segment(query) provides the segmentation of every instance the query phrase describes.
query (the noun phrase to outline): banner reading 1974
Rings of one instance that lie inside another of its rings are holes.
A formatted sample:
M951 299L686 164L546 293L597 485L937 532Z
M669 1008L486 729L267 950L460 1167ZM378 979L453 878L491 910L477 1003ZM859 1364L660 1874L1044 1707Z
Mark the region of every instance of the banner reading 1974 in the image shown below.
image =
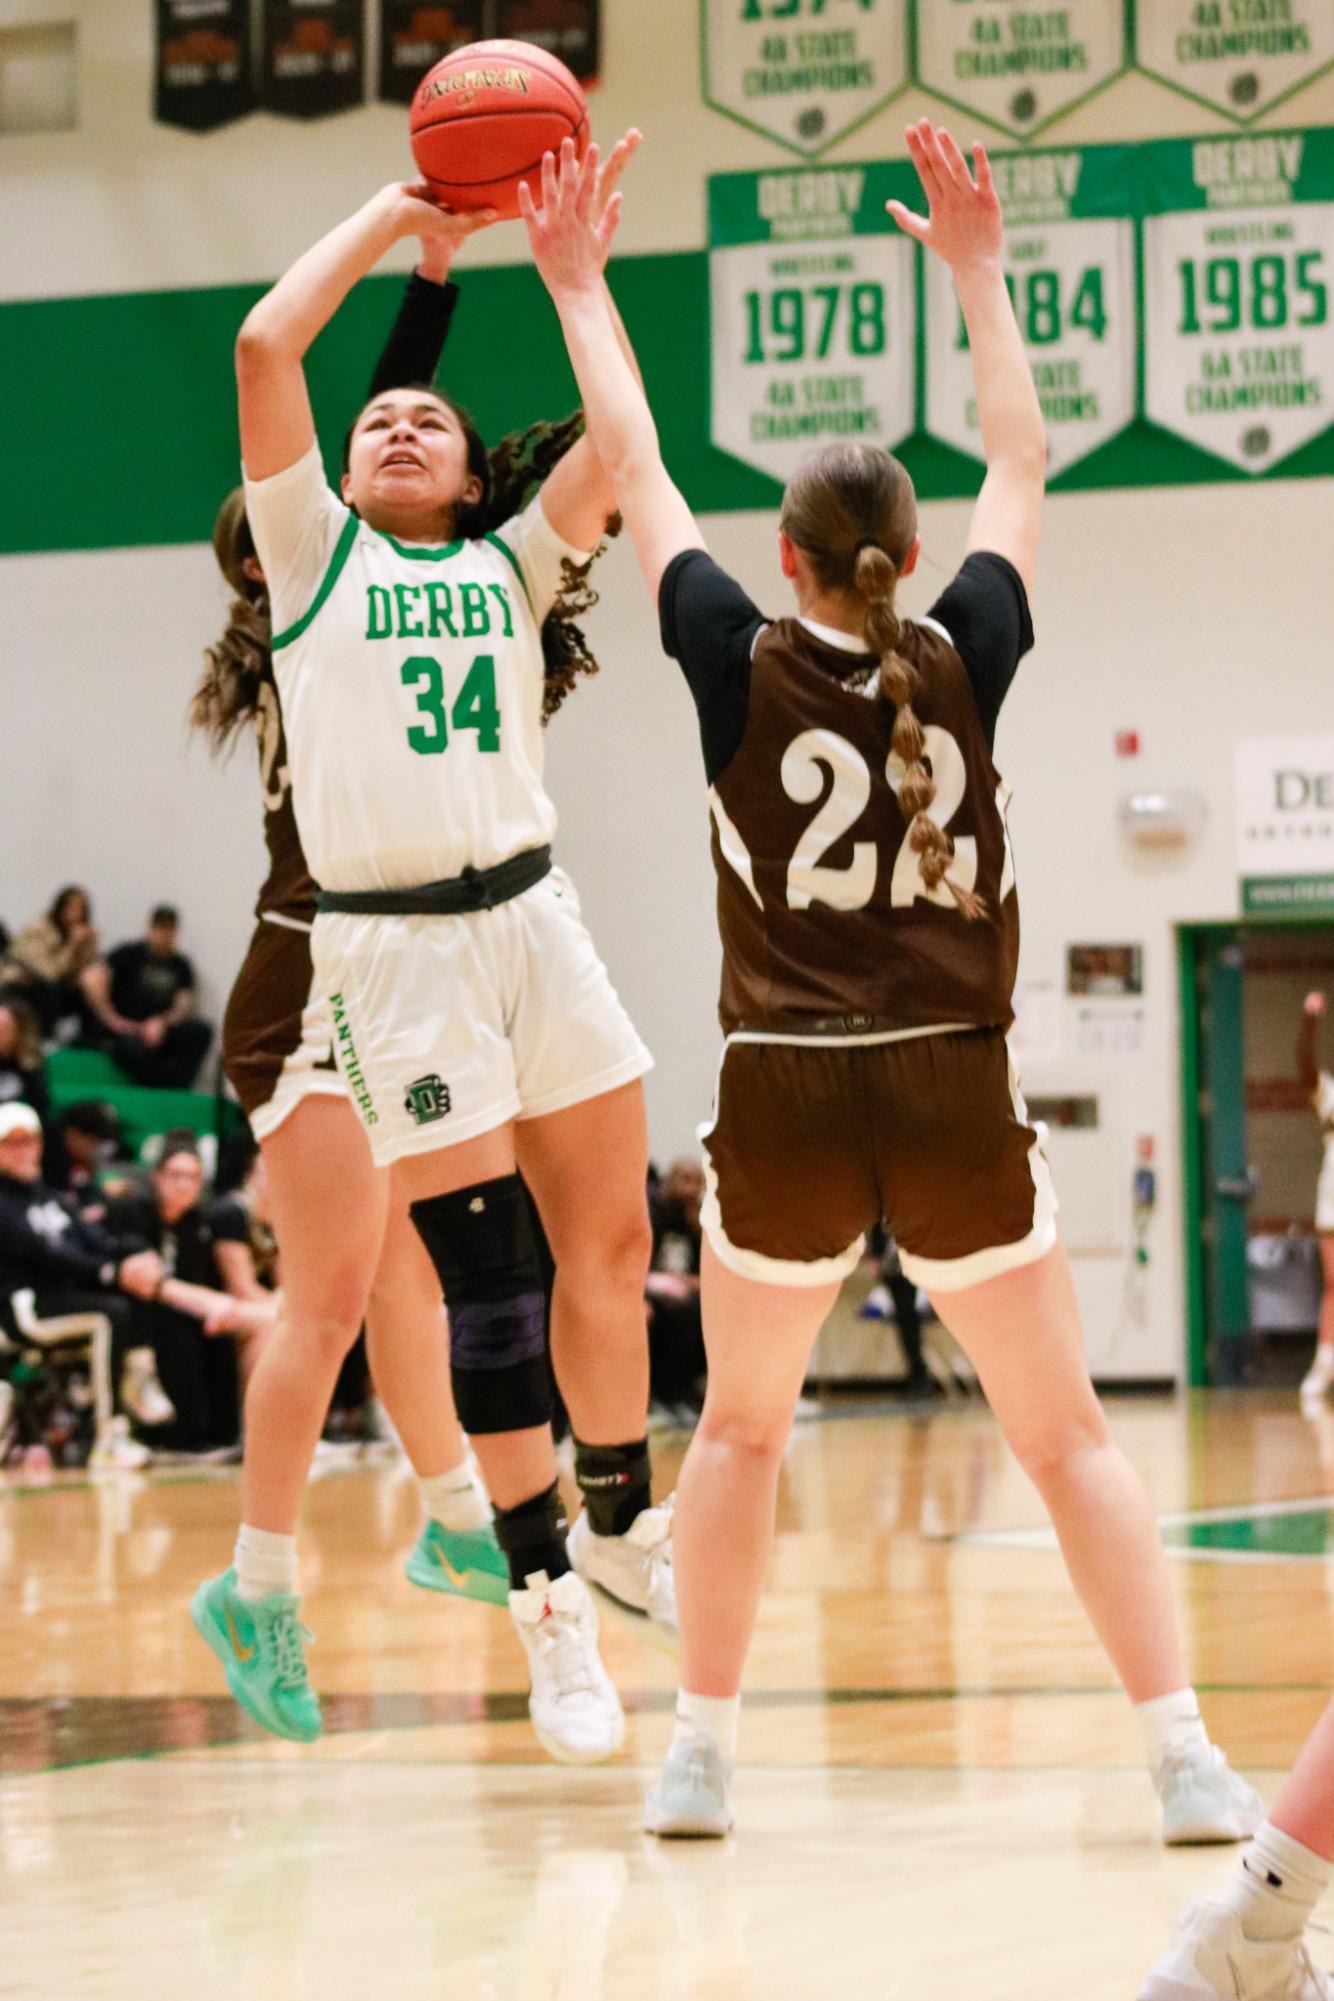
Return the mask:
M761 132L798 154L817 156L888 103L907 83L907 0L700 0L704 98L713 108Z
M1144 211L1146 415L1165 429L1249 472L1265 472L1329 429L1334 417L1334 322L1330 312L1334 282L1334 127L1300 132L1162 142L1139 148Z
M1050 474L1055 475L1085 457L1129 425L1136 415L1136 346L1135 224L1131 215L1133 156L1129 148L1105 147L994 156L992 166L1006 217L1005 272L1041 402L1047 432ZM938 257L926 256L925 296L926 428L932 435L979 459L984 456L967 337L951 274Z
M885 213L885 200L920 198L915 172L907 161L717 176L709 184L713 444L778 481L786 481L814 447L859 440L891 449L914 429L916 320L913 244Z

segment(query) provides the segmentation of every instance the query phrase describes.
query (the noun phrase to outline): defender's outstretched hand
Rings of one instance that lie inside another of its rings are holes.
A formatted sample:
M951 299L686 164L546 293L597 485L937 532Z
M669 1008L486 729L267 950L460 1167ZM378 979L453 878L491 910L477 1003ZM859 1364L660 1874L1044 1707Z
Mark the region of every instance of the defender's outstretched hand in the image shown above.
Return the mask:
M618 191L611 192L598 222L593 221L594 198L599 176L599 151L595 143L589 146L582 163L577 160L572 140L563 141L558 165L550 152L542 160L542 209L537 208L527 181L519 184L519 203L537 268L553 297L599 287L620 215L621 197Z
M977 142L972 149L973 172L950 132L925 118L905 130L906 141L928 202L928 214L924 219L895 199L885 205L899 227L941 257L955 272L1002 256L1003 239L1001 210L985 148Z
M600 222L627 166L636 154L642 142L642 133L636 128L631 128L616 143L611 152L600 165L596 176L591 213L594 222Z

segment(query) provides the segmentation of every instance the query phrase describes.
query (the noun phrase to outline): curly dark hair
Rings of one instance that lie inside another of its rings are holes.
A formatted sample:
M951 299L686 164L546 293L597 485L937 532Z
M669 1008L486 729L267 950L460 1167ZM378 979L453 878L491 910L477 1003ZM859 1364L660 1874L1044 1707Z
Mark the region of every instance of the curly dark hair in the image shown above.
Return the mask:
M272 678L270 605L266 584L246 572L245 563L256 555L240 487L226 497L214 522L213 547L220 570L234 593L225 630L218 642L205 650L203 674L190 704L189 722L204 733L215 752L223 752L259 711L261 686ZM451 532L461 539L477 539L495 530L521 510L585 429L582 410L558 422L539 422L509 434L489 451L470 413L433 385L405 384L406 389L425 388L453 411L467 439L468 471L481 482L483 493L477 502L456 508ZM578 623L599 601L588 579L592 564L607 546L605 538L585 564L562 563L562 585L540 629L544 665L543 724L550 720L581 677L597 673L598 664ZM620 533L620 516L612 515L607 522L607 539ZM345 467L355 422L344 443Z

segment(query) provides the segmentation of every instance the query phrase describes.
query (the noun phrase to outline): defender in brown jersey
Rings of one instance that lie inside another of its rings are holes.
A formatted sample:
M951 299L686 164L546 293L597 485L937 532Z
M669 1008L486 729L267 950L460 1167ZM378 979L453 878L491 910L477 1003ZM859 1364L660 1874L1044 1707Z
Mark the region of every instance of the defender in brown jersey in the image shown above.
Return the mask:
M650 410L615 348L597 278L609 226L592 229L571 159L544 171L544 213L526 210L535 255L559 311L592 432L660 611L665 649L679 661L697 707L710 796L724 963L721 1012L726 1037L707 1149L703 1309L710 1368L706 1405L678 1485L676 1539L683 1670L677 1730L646 1824L660 1835L722 1834L728 1827L739 1683L769 1556L778 1466L814 1337L873 1221L886 1219L902 1260L971 1357L1005 1433L1048 1504L1078 1591L1140 1713L1169 1841L1241 1839L1259 1823L1260 1803L1209 1744L1184 1668L1165 1560L1147 1496L1110 1436L1087 1375L1074 1290L1057 1235L1051 1178L1005 1047L1019 939L1016 887L993 744L1000 704L1027 646L1046 455L1040 411L1004 280L1001 213L983 149L970 167L947 134L924 121L906 134L930 207L925 219L891 203L898 225L952 267L968 332L987 469L961 569L924 620L902 620L895 591L918 557L915 495L904 467L864 444L815 453L787 490L780 519L779 562L796 595L796 616L770 621L716 564L662 462Z

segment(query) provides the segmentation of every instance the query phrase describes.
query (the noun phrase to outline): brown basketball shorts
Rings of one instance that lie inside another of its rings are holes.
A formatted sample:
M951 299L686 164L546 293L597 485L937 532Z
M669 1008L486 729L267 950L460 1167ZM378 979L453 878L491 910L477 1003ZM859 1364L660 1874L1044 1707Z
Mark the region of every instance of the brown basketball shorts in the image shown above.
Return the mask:
M814 1285L843 1279L862 1256L865 1232L883 1218L897 1241L904 1273L931 1293L961 1289L1040 1259L1056 1242L1056 1201L1039 1128L1030 1123L1002 1030L978 1029L893 1039L762 1039L742 1031L725 1044L712 1124L701 1131L707 1157L703 1224L716 1254L731 1270L770 1284Z
M310 933L304 925L270 915L259 920L229 999L223 1025L222 1052L225 1071L242 1104L256 1138L268 1138L303 1099L315 1095L347 1096L333 1058L331 1015L327 999L317 991L312 965Z

